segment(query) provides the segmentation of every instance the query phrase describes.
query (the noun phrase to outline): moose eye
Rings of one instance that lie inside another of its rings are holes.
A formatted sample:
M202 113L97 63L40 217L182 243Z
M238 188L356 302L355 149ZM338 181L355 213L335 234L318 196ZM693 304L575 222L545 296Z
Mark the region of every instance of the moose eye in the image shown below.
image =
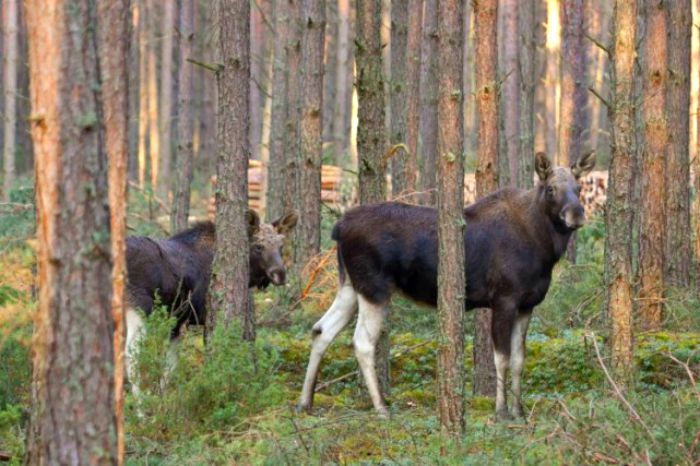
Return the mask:
M257 245L254 245L254 251L259 253L263 251L263 246L259 244L255 244Z
M548 186L547 189L547 194L552 195L554 194L554 187L552 186Z

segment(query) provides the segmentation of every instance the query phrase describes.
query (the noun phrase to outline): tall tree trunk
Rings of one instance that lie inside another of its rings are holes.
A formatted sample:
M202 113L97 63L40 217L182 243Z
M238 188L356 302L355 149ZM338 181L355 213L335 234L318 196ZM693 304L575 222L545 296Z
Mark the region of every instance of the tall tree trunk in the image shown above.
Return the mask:
M350 0L338 0L338 37L336 83L336 101L334 111L334 120L333 127L335 146L335 163L339 166L346 166L349 160L352 120L351 122L353 91L354 57L352 43L352 9Z
M408 19L406 67L406 91L405 102L406 124L406 144L408 151L405 164L411 178L409 189L413 191L417 189L417 180L418 170L417 161L419 130L420 82L422 17L423 0L409 0L407 5L408 13Z
M141 189L145 188L148 153L147 145L148 141L148 126L149 122L148 113L148 27L148 10L146 0L136 0L139 5L138 32L139 37L138 41L139 51L139 101L138 124L138 182Z
M301 48L300 0L288 0L288 36L286 52L287 58L287 93L286 100L287 112L285 138L286 157L284 211L287 212L293 209L300 192L298 171L299 135L300 107L300 83L299 74L300 70ZM294 246L298 241L298 230L294 230L291 240Z
M322 133L322 121L321 117L323 89L325 13L324 0L302 0L302 22L304 26L302 34L301 79L301 99L302 105L300 135L300 155L298 163L299 177L300 195L298 205L299 218L297 247L294 261L298 276L303 268L320 250L320 229L321 213L320 209L321 193Z
M602 44L610 44L610 12L607 5L602 4L595 0L586 0L586 12L590 19L589 34ZM608 85L608 80L604 78L609 67L609 58L607 53L595 44L589 41L589 70L590 75L589 82L601 95L605 95ZM590 147L597 152L601 152L599 146L606 144L608 140L607 136L608 130L608 114L604 111L602 102L596 98L591 98L590 107Z
M668 148L666 163L666 231L664 253L664 271L665 281L669 286L686 287L690 284L690 264L691 260L690 237L690 208L689 204L690 196L689 182L690 86L692 10L690 0L673 0L666 3L668 14L668 60L669 78L667 94Z
M187 228L190 207L190 191L193 175L193 122L192 117L193 65L186 60L191 57L194 39L194 17L193 0L182 0L180 9L179 28L180 63L179 70L178 114L176 172L172 188L174 194L171 212L171 231L178 231Z
M504 36L502 40L504 53L502 75L502 85L503 89L501 93L505 140L509 178L509 185L514 187L519 185L520 162L521 114L521 106L520 59L519 54L520 44L523 39L519 31L519 0L501 0ZM522 9L527 8L529 3L534 6L534 2L523 2Z
M129 91L128 104L129 123L128 136L129 144L127 169L128 171L128 180L134 183L138 183L139 179L139 116L140 69L139 20L143 12L138 0L132 0L130 3L130 15L131 21L129 29L130 33L130 40L128 62L128 87Z
M359 168L359 182L360 200L362 204L384 201L386 197L386 187L384 155L386 148L386 137L384 129L385 110L384 105L384 79L382 71L382 45L380 39L381 17L381 0L357 0L357 28L356 49L358 104L358 151L360 159Z
M667 37L666 4L661 0L647 0L645 4L646 34L643 45L644 63L642 67L643 91L643 99L642 103L643 115L644 147L642 153L640 224L639 270L640 281L637 321L641 330L656 330L660 328L662 320L664 284L663 275L663 266L665 231L665 211L666 185L665 178L666 152L668 145L668 133L665 109L666 93L668 84L667 71Z
M558 154L557 135L557 130L559 122L559 104L561 92L559 79L560 75L560 45L561 41L558 0L547 0L547 6L546 60L545 95L546 147L546 153L555 160L555 165L565 165Z
M437 0L424 0L423 41L421 53L420 98L420 118L419 123L421 171L421 191L425 192L424 201L426 205L436 205L437 201L437 146L438 128L437 124L438 74L437 64L438 46L438 9Z
M525 189L530 189L533 185L534 169L535 115L534 100L537 83L536 68L536 14L535 1L522 3L519 10L518 34L520 38L519 61L519 68L515 72L519 74L520 82L520 138L519 155L520 161L517 185Z
M438 125L441 129L438 134L439 166L438 189L438 248L439 254L438 277L438 306L440 325L437 378L438 388L438 404L440 420L443 431L458 438L464 430L464 315L466 280L465 273L464 230L465 224L463 215L464 195L464 179L462 83L463 32L463 2L459 0L440 0L438 17L439 49L438 61L440 70L438 112Z
M3 160L4 174L3 195L4 201L9 201L9 195L15 179L16 173L15 165L16 147L17 113L17 85L18 63L18 0L6 0L5 15L3 23L3 82L4 98L3 127L4 131L3 142Z
M589 128L588 97L588 91L586 81L586 55L584 23L584 0L562 0L560 4L560 16L562 27L562 37L561 76L560 80L561 92L559 120L559 150L557 154L562 165L571 165L577 161L581 154L584 143L584 131ZM571 236L567 250L567 258L574 264L576 259L576 233Z
M634 79L636 52L636 32L637 10L636 0L616 0L614 10L612 56L612 105L609 110L612 123L612 157L610 167L606 213L606 266L607 310L611 326L611 340L612 366L622 381L628 381L633 368L633 337L632 320L633 296L632 245L630 239L632 228L632 178L635 172L636 145L635 136L635 106Z
M108 156L103 144L105 133L102 96L100 92L99 53L95 35L74 33L96 28L99 21L94 3L86 1L57 1L49 3L29 0L26 4L29 44L32 114L37 116L31 125L36 155L39 288L39 306L36 314L33 355L32 418L28 437L27 464L112 464L117 462L117 418L115 414L114 353L115 321L112 314L113 287L108 198ZM106 113L111 115L111 104L106 104ZM113 81L107 83L111 94Z
M263 97L259 87L263 84L265 47L263 16L260 3L254 3L251 12L250 23L251 33L250 37L251 61L250 108L251 115L250 130L250 136L251 158L255 160L260 160L260 149L262 129L262 119Z
M155 35L154 17L156 12L153 0L148 2L148 29L149 39L147 45L147 83L148 121L151 189L155 192L158 188L158 184L160 168L160 136L158 122L158 103L159 105L157 82L157 60L156 55L157 47Z
M472 0L475 20L475 67L476 71L475 88L475 95L478 117L478 139L477 143L478 165L476 173L476 184L477 198L481 198L498 189L498 160L499 150L498 127L497 41L496 28L498 13L498 0ZM496 384L492 337L491 336L491 309L476 309L475 314L474 363L474 394L494 396Z
M129 0L108 1L100 0L98 4L97 17L100 22L98 29L98 53L102 83L105 136L105 148L109 163L108 173L111 240L113 293L112 298L112 314L114 321L114 349L115 411L117 430L117 440L118 464L123 464L125 448L123 417L124 399L124 342L125 330L124 297L126 266L125 256L127 184L129 141L129 87L128 74L130 34L130 15Z
M463 55L463 96L464 146L465 157L473 157L476 151L476 110L472 96L474 89L474 20L471 2L466 2L464 8L464 19L463 32L464 36Z
M338 0L324 0L325 4L326 28L324 35L324 73L323 84L324 88L322 118L324 146L328 145L329 150L335 152L335 144L333 132L333 124L335 115L336 91L338 64L338 41L339 27L338 4Z
M255 327L253 310L249 303L248 279L249 275L248 253L249 249L247 213L248 184L246 176L250 154L249 140L250 82L250 3L246 0L220 0L218 4L219 26L219 51L223 67L217 74L218 96L218 143L216 206L216 230L227 234L218 234L216 238L216 250L213 263L206 327L209 334L221 321L226 326L236 318L240 319L244 339L251 341L255 340Z
M286 50L288 37L289 19L289 0L275 0L273 4L273 18L275 31L272 79L272 103L270 152L268 167L266 215L267 219L279 218L284 213L284 206L287 151L285 145L285 130L287 107L287 72L286 68L287 60Z
M398 144L406 144L406 120L407 116L405 111L407 94L406 89L406 70L408 23L408 0L392 0L391 5L391 28L390 51L391 55L390 80L390 142L392 146ZM406 161L406 151L402 151L391 158L392 196L397 197L404 193L416 190L414 186L408 187L409 179L413 175L407 170Z
M161 195L167 202L171 179L172 145L171 137L173 116L173 79L173 48L177 4L177 0L164 0L163 5L163 10L161 62L161 89L159 125L160 131L160 153L159 178L158 187Z

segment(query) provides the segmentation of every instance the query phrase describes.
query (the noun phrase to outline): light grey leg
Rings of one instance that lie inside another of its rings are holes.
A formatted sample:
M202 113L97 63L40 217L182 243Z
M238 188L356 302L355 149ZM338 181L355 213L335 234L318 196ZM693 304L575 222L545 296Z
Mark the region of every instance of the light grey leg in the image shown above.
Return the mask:
M506 392L505 385L506 387L506 379L509 357L509 355L494 347L494 360L496 371L497 382L496 391L496 415L498 419L509 419L510 417L508 412Z
M135 359L138 342L144 332L144 324L140 313L134 309L128 308L126 312L126 332L125 355L125 365L128 379L132 388L132 392L137 399L140 395L140 391L137 383L136 370L136 361Z
M348 279L338 292L332 305L324 315L312 328L313 338L311 352L304 383L297 410L310 410L312 406L315 386L319 368L323 355L331 343L338 334L350 321L357 308L357 294Z
M357 358L371 398L375 409L377 413L383 416L387 415L388 411L381 394L379 387L375 364L375 352L378 339L380 334L385 311L384 305L373 304L360 295L358 296L359 306L359 312L358 319L353 341Z
M511 348L510 363L512 391L513 392L512 415L516 417L524 417L524 412L521 397L521 383L525 354L525 345L526 335L531 315L531 311L524 313L520 313L517 318L513 327L511 337Z

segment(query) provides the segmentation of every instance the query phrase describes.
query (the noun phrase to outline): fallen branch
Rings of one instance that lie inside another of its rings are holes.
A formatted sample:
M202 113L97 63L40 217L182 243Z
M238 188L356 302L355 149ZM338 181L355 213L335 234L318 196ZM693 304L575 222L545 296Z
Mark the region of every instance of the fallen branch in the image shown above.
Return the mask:
M700 391L698 391L695 379L693 373L688 364L681 361L674 356L669 351L668 355L673 361L680 365L685 369L690 381L695 393L697 399L700 401Z
M316 393L321 391L333 384L337 383L357 375L359 374L359 370L355 370L355 371L345 374L329 381L323 383L316 387L314 391ZM431 341L429 340L403 349L395 353L390 355L390 359L393 359L403 355L425 345L429 344Z
M613 379L602 359L597 342L595 334L592 332L587 335L592 338L593 343L598 361L607 379L613 388L613 390L618 399L624 404L630 413L633 419L637 421L645 430L653 442L656 443L654 436L649 428L631 404L626 400L619 387Z

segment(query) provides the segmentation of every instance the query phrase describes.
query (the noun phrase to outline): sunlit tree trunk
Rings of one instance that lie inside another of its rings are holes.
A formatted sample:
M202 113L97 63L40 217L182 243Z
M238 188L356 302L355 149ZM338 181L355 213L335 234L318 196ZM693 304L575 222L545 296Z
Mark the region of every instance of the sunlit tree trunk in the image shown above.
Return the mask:
M420 136L419 149L421 164L421 191L425 192L424 204L436 206L437 201L437 146L438 128L437 124L438 74L437 64L438 46L438 35L437 31L438 19L438 9L437 0L424 0L423 41L421 54L420 99L420 111L419 132Z
M218 142L216 206L216 230L227 234L218 234L216 238L216 251L213 264L206 327L209 334L219 324L229 325L235 318L240 319L244 340L255 340L255 327L253 309L249 304L248 280L249 272L248 256L247 211L248 184L246 176L250 154L249 126L250 94L250 3L246 0L219 0L218 7L219 35L219 49L222 67L217 74L218 86Z
M560 46L561 40L559 16L559 0L547 0L546 65L545 88L545 114L546 136L545 140L546 148L546 153L554 160L556 165L562 165L563 163L558 155L557 134L559 119L560 81Z
M527 189L532 187L534 174L535 110L534 106L535 90L537 85L536 66L536 14L535 1L520 4L518 23L518 31L520 42L518 69L514 73L519 73L520 83L520 115L519 168L517 186Z
M474 98L476 102L478 119L478 136L477 145L478 165L476 173L476 182L477 198L481 198L498 189L498 159L499 151L498 128L497 40L496 33L497 29L498 5L497 0L472 0L475 20L475 65L476 73ZM480 395L495 395L496 382L491 331L491 309L476 309L475 314L474 363L474 393Z
M186 60L191 58L194 38L193 12L193 0L182 0L180 9L179 28L179 49L180 59L179 70L178 115L176 172L172 184L173 199L171 211L171 231L178 231L187 228L190 207L190 191L193 175L193 122L192 117L193 65Z
M138 123L138 182L141 189L145 188L147 162L148 158L147 148L148 136L148 126L149 122L148 113L148 39L148 22L147 17L148 11L146 0L136 0L139 5L138 32L139 62L139 100Z
M521 42L524 38L520 35L518 24L520 7L527 8L529 3L534 5L534 2L520 2L516 0L501 0L500 10L503 20L503 29L504 35L502 39L504 56L502 62L504 67L501 71L502 89L501 94L503 114L503 127L505 135L505 154L507 155L508 179L510 186L519 186L518 179L520 171L521 107L520 91L521 93L520 60L519 52Z
M320 209L322 148L322 121L321 117L323 88L325 13L324 0L302 0L302 22L304 26L302 34L301 77L301 102L300 155L298 163L300 194L297 210L299 214L298 239L294 261L297 274L300 274L304 266L320 251L320 229L321 213Z
M157 46L155 36L154 18L156 11L154 0L148 1L148 26L151 26L145 30L149 31L147 47L147 89L149 146L150 162L150 174L151 188L154 192L158 189L158 185L160 166L160 132L158 114L159 103L157 81L157 60L156 56Z
M5 13L3 23L3 50L4 60L2 60L3 74L4 107L3 116L3 164L4 173L3 198L7 201L16 176L15 161L16 152L17 106L18 45L18 0L7 0L5 6Z
M664 253L664 272L666 285L684 287L689 286L691 257L690 238L690 200L689 177L690 95L691 34L692 22L691 0L673 0L665 2L668 13L668 62L669 76L666 107L668 118L668 152L666 162L666 231Z
M665 233L665 205L666 191L665 172L668 142L668 129L665 110L666 96L668 84L667 59L667 35L668 31L666 3L661 0L647 0L645 4L644 17L646 21L646 36L643 43L643 64L642 68L643 90L642 102L644 145L642 157L640 212L639 281L638 316L635 320L641 330L655 330L661 327L663 312L663 295L664 291L663 264Z
M637 8L636 1L616 0L613 23L612 66L612 105L609 111L612 124L612 155L609 173L607 202L605 259L606 263L607 312L610 319L612 364L621 381L628 381L633 368L633 336L632 319L633 297L632 245L630 240L632 229L632 186L637 146L635 139L635 106L634 81L636 50L636 34Z
M389 84L390 90L390 142L392 146L398 144L406 144L406 121L407 115L405 111L407 94L406 89L406 60L407 56L408 0L392 0L391 5L391 30L390 49L391 55L390 80ZM408 191L414 191L413 187L409 188L408 183L411 176L407 169L406 159L407 155L406 151L401 151L391 158L392 197L396 197Z
M28 436L27 464L115 464L117 460L117 418L115 410L113 284L113 269L108 201L108 154L105 148L105 115L114 117L113 99L103 108L99 60L101 51L95 34L74 34L86 28L99 29L96 5L89 1L55 2L30 1L26 2L31 78L32 131L36 153L35 159L38 244L39 305L35 315L33 354L32 415ZM108 130L108 142L123 144L123 127L120 135ZM107 123L113 129L125 122L123 114ZM114 97L114 80L107 80L106 95ZM124 59L116 54L108 58L107 71L115 58Z
M459 0L440 0L438 18L439 47L438 64L440 70L438 108L438 125L440 129L438 136L439 166L438 187L438 248L439 254L438 277L438 305L440 328L437 364L438 405L441 427L445 432L459 439L464 429L464 331L463 327L466 283L465 272L463 199L464 195L463 185L464 181L462 84L463 31L463 2Z
M173 93L174 89L173 82L173 47L177 6L177 0L161 0L163 9L162 28L161 69L160 67L161 77L160 81L161 89L159 125L160 133L160 152L159 177L158 188L165 201L171 184L172 143L171 139L173 111Z
M128 136L129 148L128 153L127 176L129 181L133 183L138 183L139 163L139 117L140 65L139 60L140 56L139 37L139 21L142 11L139 0L130 0L130 23L129 27L130 35L129 54L128 59L127 70L129 95L128 106L129 121Z

